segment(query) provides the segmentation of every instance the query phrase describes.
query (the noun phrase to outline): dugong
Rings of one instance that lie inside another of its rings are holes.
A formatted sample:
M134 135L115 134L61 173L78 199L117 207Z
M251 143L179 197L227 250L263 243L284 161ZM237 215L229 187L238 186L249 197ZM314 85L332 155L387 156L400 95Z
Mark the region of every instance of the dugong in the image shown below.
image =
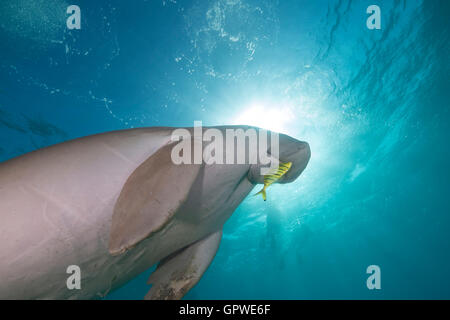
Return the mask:
M173 127L151 127L107 132L65 142L28 153L0 164L0 299L84 299L101 298L157 263L157 267L148 280L152 286L145 299L181 299L199 280L213 259L219 246L223 225L256 184L263 183L263 176L259 173L261 164L208 164L203 161L199 164L174 164L172 153L175 143L172 137ZM309 144L280 133L279 138L279 161L292 163L292 168L277 182L286 183L295 180L306 167L311 154ZM76 266L81 276L80 286L76 288L68 286L68 266ZM224 134L227 129L258 130L262 129L246 126L213 127ZM202 149L208 144L192 138L192 145L201 144ZM190 133L195 128L184 128ZM270 155L270 146L266 149Z

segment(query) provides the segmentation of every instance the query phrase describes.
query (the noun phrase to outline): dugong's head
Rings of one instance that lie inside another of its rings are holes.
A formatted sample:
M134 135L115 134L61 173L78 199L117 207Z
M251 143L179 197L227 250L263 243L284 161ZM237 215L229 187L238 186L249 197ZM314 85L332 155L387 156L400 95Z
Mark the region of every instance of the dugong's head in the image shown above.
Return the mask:
M292 182L297 179L306 167L311 156L311 152L308 142L301 141L284 134L279 134L279 147L278 158L281 164L282 163L292 162L292 165L288 172L281 177L276 183L287 183ZM261 168L267 166L260 163L251 165L248 175L248 179L255 184L260 184L264 183L264 177L261 173ZM268 155L272 154L271 145L269 142L267 151Z
M291 167L275 183L286 183L294 181L306 168L311 152L308 144L283 134L274 134L259 128L246 126L222 126L224 127L171 129L171 142L164 144L135 169L124 184L114 207L109 244L109 252L113 255L120 255L141 241L162 230L178 214L182 214L184 221L194 221L196 226L199 222L208 221L213 225L214 218L218 214L216 227L221 227L226 219L251 190L254 184L264 183L264 176L261 169L269 167L269 164L275 164L277 170L279 162L269 160L275 159L282 163L292 162ZM165 134L160 136L168 138Z

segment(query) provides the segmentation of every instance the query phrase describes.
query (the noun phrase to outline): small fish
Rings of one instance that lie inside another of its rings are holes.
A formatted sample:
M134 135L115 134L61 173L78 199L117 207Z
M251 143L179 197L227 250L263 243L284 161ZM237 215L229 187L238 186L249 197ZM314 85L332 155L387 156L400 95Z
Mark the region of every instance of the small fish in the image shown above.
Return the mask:
M285 163L280 163L280 164L277 170L272 174L264 175L264 185L263 189L254 195L255 196L261 193L264 200L265 202L266 200L266 188L278 180L287 172L288 172L292 165L292 162L289 162Z

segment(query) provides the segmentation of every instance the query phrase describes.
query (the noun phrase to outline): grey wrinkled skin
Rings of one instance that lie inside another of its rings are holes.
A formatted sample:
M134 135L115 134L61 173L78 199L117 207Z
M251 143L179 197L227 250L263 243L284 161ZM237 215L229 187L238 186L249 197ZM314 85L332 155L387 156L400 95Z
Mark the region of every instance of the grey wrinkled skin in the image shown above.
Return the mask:
M0 299L88 299L104 296L155 264L161 262L149 280L152 285L146 299L179 299L196 284L213 259L219 245L223 224L257 183L262 183L262 177L258 175L259 164L221 165L174 165L170 159L172 128L141 128L104 133L77 139L28 153L0 164ZM305 168L311 155L308 144L280 134L280 162L293 161L292 169L278 182L285 183L295 180ZM81 268L81 290L69 290L66 285L67 269L72 264ZM223 132L228 128L239 127L215 127Z

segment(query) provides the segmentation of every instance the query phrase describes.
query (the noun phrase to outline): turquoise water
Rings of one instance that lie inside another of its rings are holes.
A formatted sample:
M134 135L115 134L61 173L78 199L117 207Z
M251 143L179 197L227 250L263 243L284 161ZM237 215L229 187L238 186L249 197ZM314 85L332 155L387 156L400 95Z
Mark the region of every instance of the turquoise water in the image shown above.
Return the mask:
M449 119L449 29L450 3L445 0L296 1L232 0L76 1L81 9L81 30L68 30L66 9L71 3L61 0L3 0L0 4L0 161L58 142L103 131L145 126L192 126L195 119L203 121L203 125L252 124L280 131L309 142L313 155L306 170L295 183L270 187L268 201L250 197L243 202L224 227L224 236L215 259L197 286L186 295L187 299L387 299L450 298L450 271ZM150 270L108 296L112 299L141 299L150 288L145 284ZM368 30L366 7L375 3L381 8L381 30ZM368 290L366 267L377 264L381 270L381 290Z

